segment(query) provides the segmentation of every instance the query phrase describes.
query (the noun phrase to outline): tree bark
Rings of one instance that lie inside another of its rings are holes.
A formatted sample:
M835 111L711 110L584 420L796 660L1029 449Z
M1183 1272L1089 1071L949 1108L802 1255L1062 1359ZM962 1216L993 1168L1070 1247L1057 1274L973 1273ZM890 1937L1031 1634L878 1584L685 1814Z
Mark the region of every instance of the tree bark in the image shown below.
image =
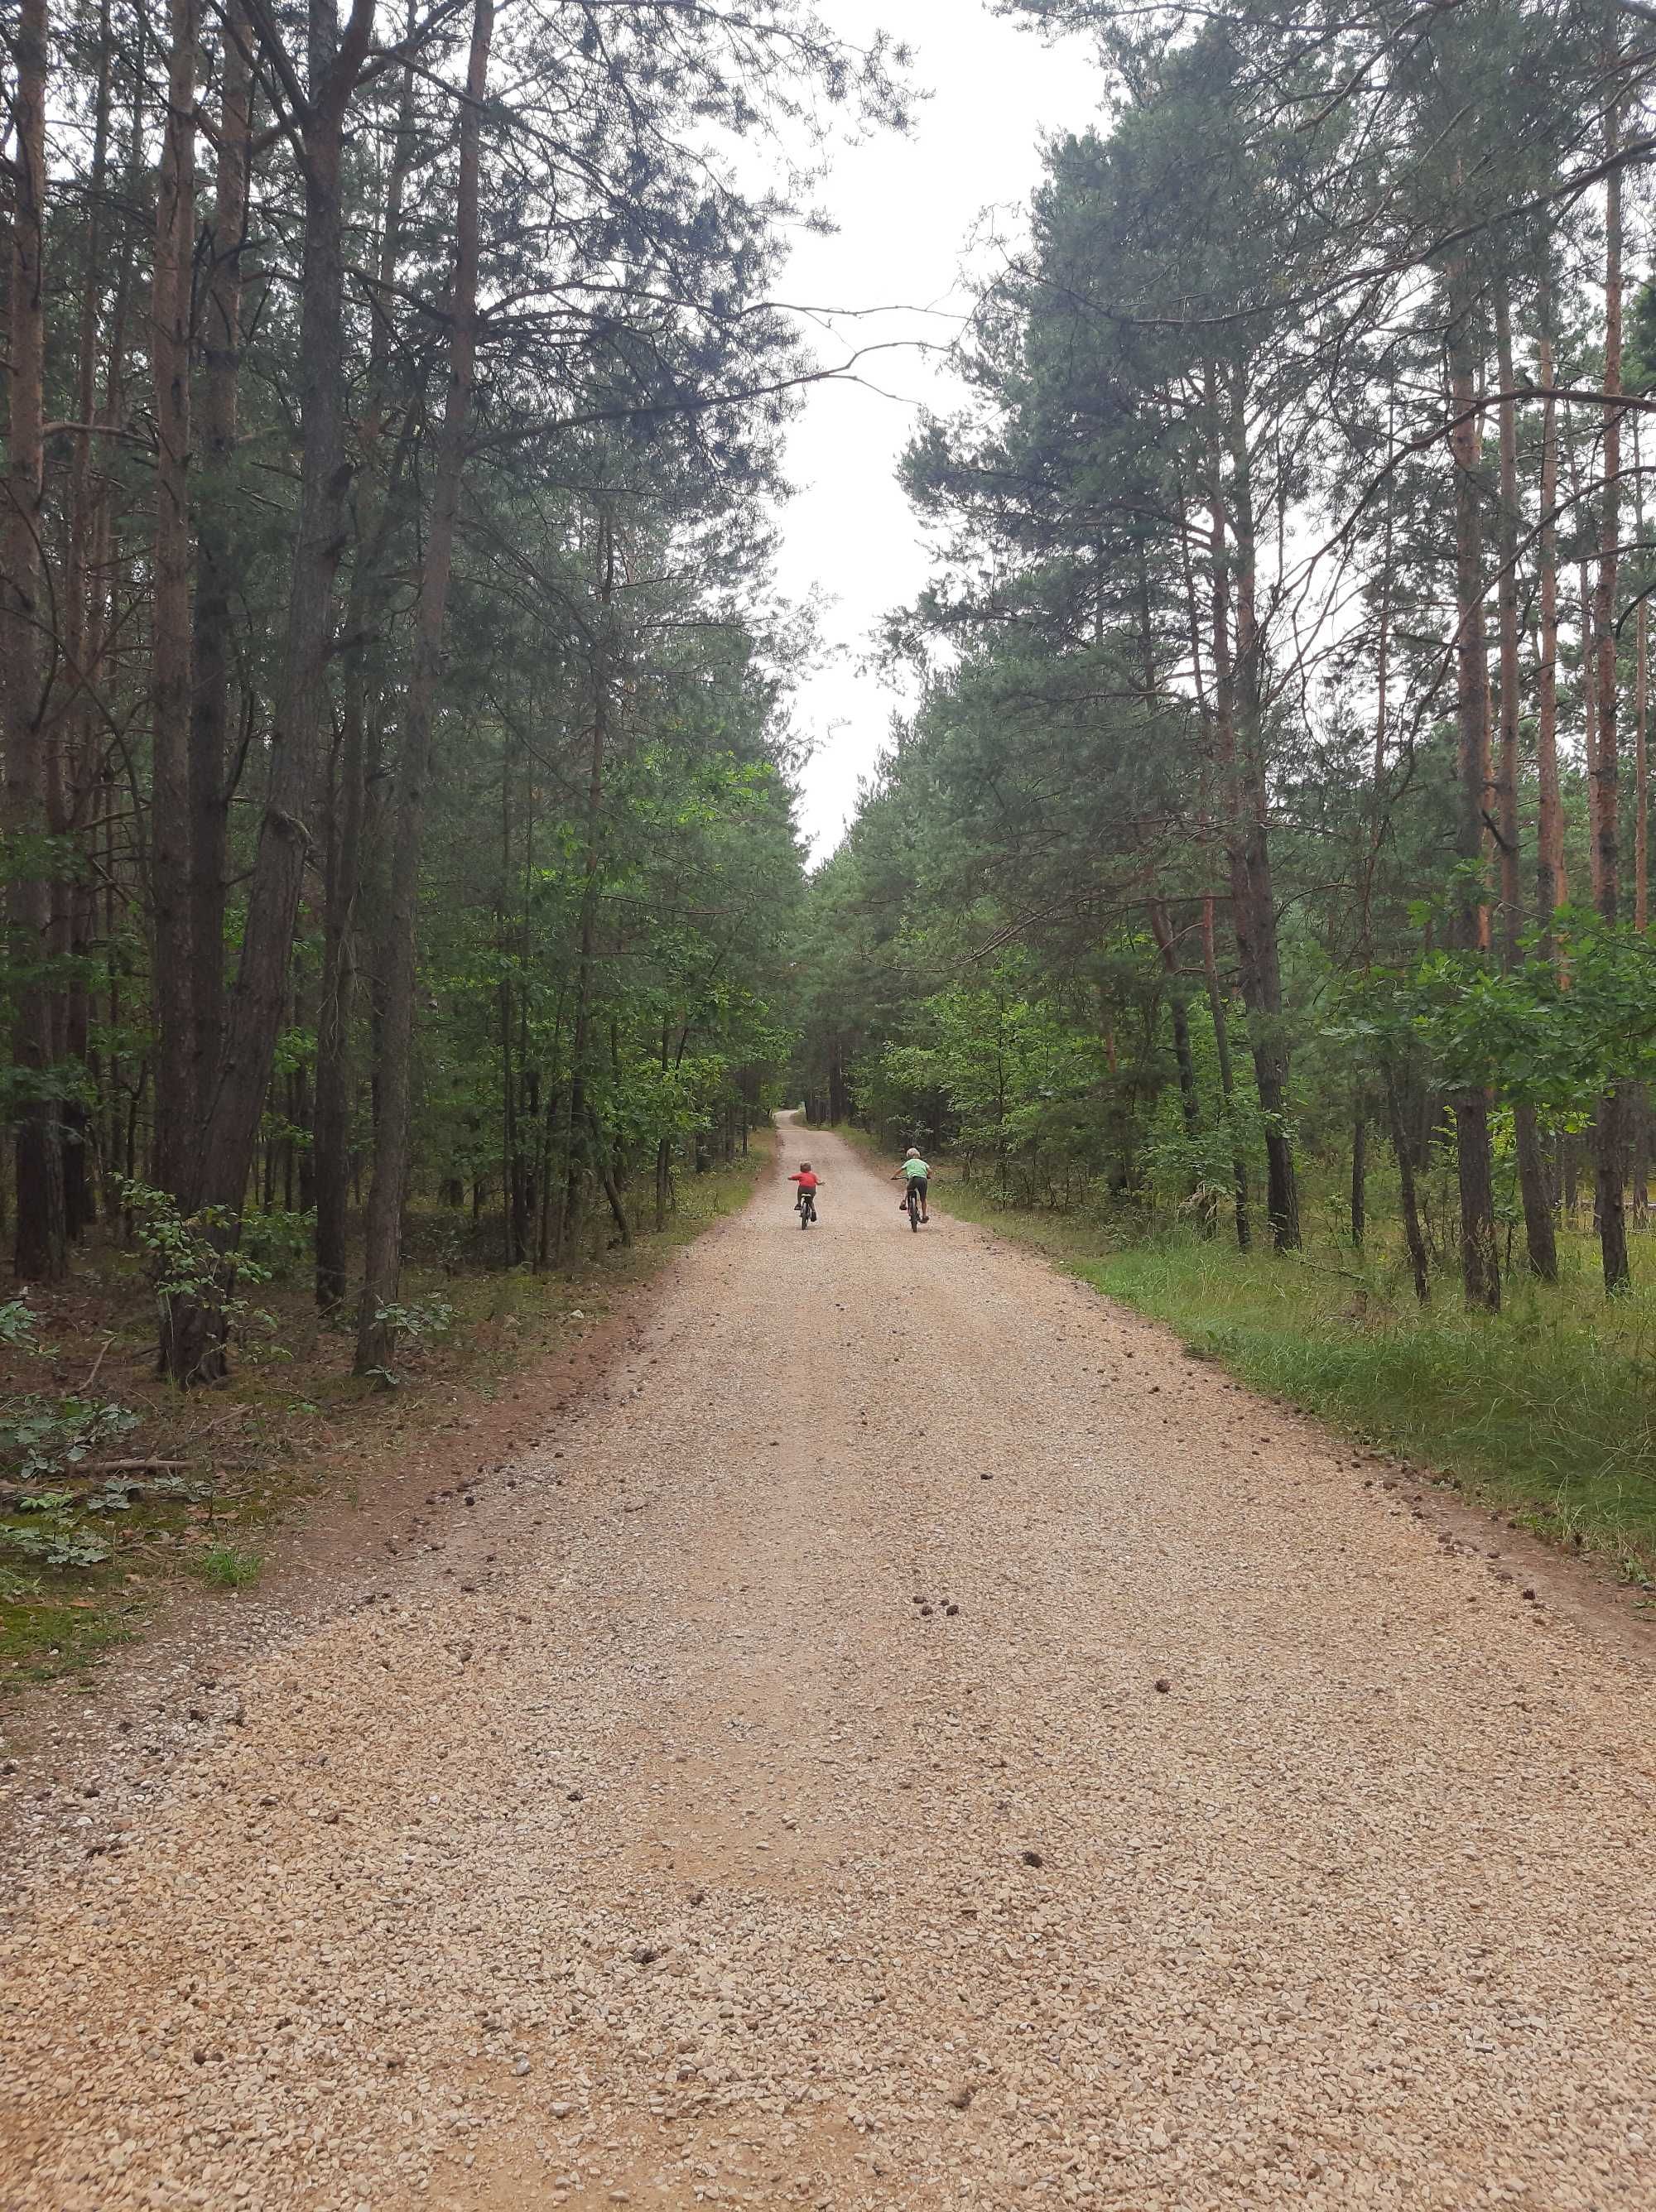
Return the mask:
M1482 602L1482 530L1478 419L1473 410L1476 376L1475 301L1466 264L1460 260L1451 276L1449 345L1452 410L1456 427L1449 433L1455 489L1457 719L1459 739L1457 830L1458 871L1454 905L1454 943L1465 954L1479 951L1482 934L1485 813L1487 809L1488 666ZM1501 1297L1488 1097L1481 1085L1458 1091L1452 1101L1457 1134L1463 1284L1468 1305L1499 1310Z
M1510 970L1519 963L1523 916L1519 798L1520 704L1519 672L1519 542L1520 527L1516 402L1509 399L1500 407L1500 512L1497 601L1500 672L1500 743L1496 782L1501 917L1500 947L1503 966ZM1553 1209L1539 1126L1534 1108L1520 1103L1514 1108L1514 1139L1529 1267L1542 1281L1556 1282L1558 1270ZM1495 293L1498 384L1503 393L1514 390L1514 365L1509 301L1504 277Z
M1282 1033L1279 937L1269 854L1268 787L1263 755L1263 647L1257 615L1257 562L1245 376L1238 370L1231 380L1227 424L1232 466L1228 525L1235 551L1235 654L1232 660L1227 635L1223 641L1231 709L1219 719L1227 726L1232 799L1233 925L1238 943L1239 978L1263 1123L1267 1167L1267 1214L1276 1250L1297 1249L1300 1242L1298 1192L1289 1130L1288 1060ZM1226 588L1226 502L1215 462L1213 508L1215 559L1215 690L1221 688L1218 663L1223 619L1218 595Z
M565 1217L571 1233L580 1216L581 1179L575 1135L589 1121L586 1088L600 873L603 792L611 710L609 655L611 613L615 580L615 551L612 520L606 508L600 508L596 535L600 617L592 656L593 709L586 811L584 872L572 1036ZM706 1172L705 1137L697 1133L696 1172Z
M1201 1107L1183 981L1176 940L1165 902L1156 898L1148 903L1149 920L1169 984L1169 1004L1183 1116L1187 1137L1193 1141L1201 1134Z
M1558 488L1557 402L1549 398L1543 402L1539 498L1541 512L1537 538L1539 603L1539 653L1537 673L1537 752L1538 820L1537 871L1537 916L1543 931L1549 933L1555 915L1568 900L1563 839L1563 818L1557 747L1558 556L1556 514ZM1550 391L1554 381L1549 291L1543 295L1537 366L1542 386Z
M191 981L193 1078L198 1124L192 1140L192 1165L198 1170L200 1110L209 1096L222 1046L226 988L225 940L235 553L234 470L238 432L243 279L252 137L252 78L246 46L247 23L240 0L228 0L220 51L222 88L210 267L204 312L196 590L193 637L194 682L188 757Z
M1635 618L1635 929L1642 937L1648 928L1648 684L1647 601L1641 592ZM1651 1127L1649 1087L1642 1082L1634 1086L1629 1105L1632 1168L1632 1207L1635 1223L1643 1230L1648 1221ZM1633 426L1637 541L1643 561L1645 514L1639 424L1636 416Z
M157 177L157 207L150 321L150 352L156 441L151 635L152 787L149 851L153 943L152 996L156 1019L155 1140L157 1182L188 1209L196 1152L195 1057L192 1000L189 765L192 700L190 519L192 274L194 240L195 98L198 0L170 0L167 99Z
M100 679L107 631L104 546L108 529L108 496L92 466L94 440L90 434L76 438L70 465L66 520L65 649L76 695L68 719L68 820L94 843L101 796L98 715L91 689ZM100 0L93 151L87 191L87 215L76 366L76 420L88 426L96 423L100 301L106 280L103 249L112 101L111 0ZM59 886L70 976L64 996L64 1059L83 1070L88 1089L95 1093L100 1070L90 1043L92 1005L89 976L97 926L98 884L91 870L82 868L73 883ZM62 1112L65 1224L69 1237L78 1237L94 1217L91 1172L95 1122L83 1098L65 1100Z
M39 641L46 623L41 540L44 456L46 316L44 257L46 185L46 107L49 63L47 0L21 0L15 30L9 281L9 431L4 510L0 523L0 731L4 744L4 827L20 850L7 900L8 964L15 981L11 1039L15 1106L16 1200L14 1250L15 1272L24 1281L55 1281L67 1270L67 1249L56 1046L48 963L52 912L51 744L44 719L44 667Z
M1234 1079L1224 990L1218 972L1215 946L1214 899L1209 895L1202 901L1202 937L1203 966L1219 1073L1222 1108L1232 1139L1235 1231L1239 1251L1247 1251L1251 1244L1249 1176L1246 1155L1237 1133L1234 1106Z
M1592 838L1598 858L1598 913L1613 927L1620 919L1619 787L1620 775L1616 605L1620 547L1622 410L1614 403L1622 393L1623 285L1622 185L1619 171L1613 168L1606 182L1605 339L1604 380L1603 488L1593 619L1598 757L1592 781ZM1626 1212L1629 1104L1628 1085L1618 1083L1600 1101L1593 1130L1596 1191L1604 1282L1608 1294L1620 1294L1631 1286ZM1605 121L1605 155L1613 162L1619 149L1619 113L1612 105Z
M375 507L364 497L359 501L357 545L344 623L342 727L330 817L314 1099L314 1168L316 1189L315 1298L320 1310L331 1312L344 1301L348 1286L347 1225L351 1166L352 1020L357 997L357 943L363 928L363 859L368 818L370 659L375 654L387 607L386 561L408 446L407 433L399 437ZM415 155L414 73L403 71L378 256L379 295L369 344L368 384L360 440L370 457L384 440L392 358L390 313L403 252L405 196ZM405 25L411 39L416 27L411 7Z
M1414 1154L1403 1120L1395 1072L1388 1061L1384 1073L1390 1135L1398 1170L1401 1208L1416 1297L1420 1304L1428 1304L1430 1297L1429 1262L1420 1218L1416 1180Z
M396 1302L401 1271L401 1220L409 1169L412 1084L412 1040L417 948L417 906L426 787L430 775L433 730L442 667L444 629L475 369L479 241L479 184L481 121L494 20L493 0L475 0L466 94L460 112L455 249L449 311L451 339L447 386L439 435L433 507L421 580L397 794L387 941L380 965L385 988L385 1012L380 1064L381 1108L365 1227L364 1281L358 1322L356 1372L385 1370L393 1349L393 1334L380 1316Z
M247 927L212 1091L204 1108L200 1200L239 1222L288 993L289 970L303 879L313 842L307 819L318 792L331 714L328 682L336 574L344 547L349 474L343 453L344 326L340 175L345 115L373 29L376 0L355 0L344 36L339 39L336 0L309 0L310 98L302 118L304 230L301 269L301 483L278 696L264 810L248 886ZM222 1309L209 1299L177 1303L167 1350L168 1371L180 1382L210 1379L223 1371ZM234 1247L233 1227L222 1234L226 1249Z

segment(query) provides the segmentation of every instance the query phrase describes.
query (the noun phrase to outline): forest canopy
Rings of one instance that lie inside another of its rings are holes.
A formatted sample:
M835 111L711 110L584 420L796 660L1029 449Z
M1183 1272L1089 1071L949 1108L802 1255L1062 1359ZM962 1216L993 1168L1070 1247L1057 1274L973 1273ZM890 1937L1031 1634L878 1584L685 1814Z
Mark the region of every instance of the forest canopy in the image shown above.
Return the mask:
M1129 1212L1296 1250L1308 1188L1346 1191L1350 1239L1364 1240L1373 1134L1391 1152L1400 1238L1422 1297L1446 1258L1474 1305L1496 1307L1509 1263L1550 1281L1579 1187L1590 1186L1607 1288L1629 1283L1629 1222L1646 1215L1656 993L1648 916L1647 423L1656 374L1647 210L1656 44L1642 8L1533 4L1116 8L1091 0L1005 0L1002 11L1089 41L1100 72L1098 124L1048 145L1027 246L994 272L958 352L969 402L910 441L905 482L938 550L931 581L891 623L886 649L920 687L846 843L813 886L810 1084L820 1100L956 1146L1009 1200L1042 1205L1106 1197ZM1447 1180L1451 1218L1428 1201Z
M168 1371L182 1383L224 1372L244 1215L283 1211L313 1242L319 1304L355 1313L360 1371L385 1369L411 1193L496 1220L502 1260L548 1266L629 1226L640 1190L661 1214L679 1158L760 1112L788 1056L783 978L803 868L792 818L789 686L810 635L770 589L768 550L791 396L821 369L771 295L788 227L807 209L830 130L902 121L901 50L853 46L803 0L766 0L737 11L658 0L617 9L563 0L21 0L5 24L5 455L0 629L9 1205L18 1276L50 1285L99 1218L150 1255Z

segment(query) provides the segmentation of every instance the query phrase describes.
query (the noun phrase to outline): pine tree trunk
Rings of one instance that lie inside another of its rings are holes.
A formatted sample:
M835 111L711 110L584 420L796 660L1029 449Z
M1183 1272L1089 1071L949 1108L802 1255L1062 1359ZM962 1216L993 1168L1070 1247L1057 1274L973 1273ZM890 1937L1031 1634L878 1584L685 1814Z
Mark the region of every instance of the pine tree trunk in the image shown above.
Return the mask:
M1277 1251L1298 1249L1300 1240L1298 1194L1289 1130L1288 1059L1283 1038L1278 924L1270 867L1263 720L1263 646L1257 617L1255 527L1247 436L1247 396L1245 380L1239 371L1229 396L1228 430L1232 464L1229 530L1235 549L1235 654L1223 641L1231 708L1220 720L1227 725L1232 793L1233 926L1238 944L1239 978L1264 1131L1267 1166L1267 1213ZM1214 501L1215 554L1215 687L1218 691L1222 611L1217 599L1225 587L1225 501L1215 465Z
M192 1170L198 1170L198 1129L210 1115L223 1039L226 987L225 912L227 892L234 577L237 532L233 525L241 346L242 257L246 243L252 128L252 78L244 46L247 28L240 0L228 0L220 46L221 98L210 274L203 309L198 562L193 629L194 688L189 732L188 773L192 1086L198 1127L192 1132Z
M1235 1232L1239 1251L1247 1251L1251 1244L1249 1176L1246 1156L1237 1135L1234 1105L1234 1081L1225 996L1217 969L1213 896L1207 896L1202 902L1203 966L1220 1079L1222 1109L1232 1137Z
M1148 911L1153 932L1169 982L1169 1007L1185 1135L1193 1143L1199 1138L1201 1127L1201 1104L1177 944L1165 902L1158 899L1149 902Z
M4 745L4 827L9 836L42 848L50 829L51 745L43 720L44 672L36 624L46 629L40 546L43 493L46 313L44 261L48 22L46 0L21 0L15 35L9 370L8 449L4 510L0 515L0 735ZM23 863L9 886L7 962L15 981L11 1041L14 1080L21 1094L15 1115L16 1198L14 1253L15 1273L26 1282L55 1282L66 1272L67 1253L61 1133L55 1080L56 1046L47 962L52 902L47 859Z
M435 482L419 594L397 793L387 940L379 964L385 983L385 1018L380 1063L381 1102L365 1225L364 1279L358 1325L356 1371L366 1374L388 1367L393 1336L380 1315L397 1300L401 1267L401 1221L409 1170L411 1114L413 1017L417 955L417 903L426 788L431 769L432 735L441 673L444 630L475 367L481 120L494 19L493 0L475 0L466 97L460 113L455 251L451 292L449 377L438 439Z
M1635 928L1641 937L1648 929L1648 832L1647 601L1641 592L1635 618ZM1651 1132L1649 1086L1641 1082L1633 1087L1630 1103L1632 1171L1632 1206L1635 1223L1642 1231L1648 1220ZM1634 425L1637 541L1644 561L1644 508L1639 424L1636 417Z
M157 209L150 320L150 349L156 444L151 621L152 778L149 853L154 952L152 989L157 1033L155 1086L157 1182L188 1207L196 1157L195 1058L191 986L189 762L192 696L190 518L192 273L194 240L195 86L198 0L170 0L167 100L157 179Z
M589 1118L586 1090L600 876L602 807L610 716L609 628L615 577L613 529L607 510L600 514L596 538L600 617L592 653L593 714L586 810L586 842L572 1035L569 1146L566 1167L565 1217L571 1236L581 1217L581 1159L578 1143L583 1143ZM697 1174L708 1171L705 1133L697 1132L696 1166Z
M1541 514L1537 538L1539 581L1539 653L1537 673L1537 754L1538 822L1537 872L1537 916L1543 930L1549 933L1554 916L1568 897L1563 842L1563 817L1557 748L1558 559L1556 513L1558 490L1558 451L1556 401L1549 398L1543 402L1541 465L1539 493ZM1549 390L1555 382L1551 341L1545 319L1549 312L1549 295L1543 301L1543 326L1539 343L1537 368L1542 386Z
M99 715L92 689L100 677L106 634L103 546L108 532L108 495L92 468L97 408L100 303L105 281L104 224L112 102L110 0L100 0L92 160L87 184L87 216L76 368L76 422L83 428L75 438L67 501L65 600L66 658L78 693L69 717L69 819L94 850L102 793ZM96 1096L100 1068L91 1046L92 1000L89 977L97 927L98 884L92 870L82 868L75 882L60 887L71 977L64 995L64 1059L84 1071L88 1090ZM91 1170L96 1121L83 1099L70 1099L62 1109L65 1231L76 1239L94 1218Z
M407 445L399 439L376 515L367 513L366 493L358 502L362 521L344 622L342 726L330 815L314 1095L315 1297L319 1310L332 1313L345 1298L348 1277L348 1218L352 1169L350 1132L353 1017L357 1001L357 940L362 931L363 857L368 817L368 656L379 641L387 601L386 558ZM403 255L405 198L415 154L413 72L404 70L378 258L381 313L376 315L370 341L362 442L372 452L383 434L391 359L388 308Z
M300 497L266 794L247 893L247 921L236 981L227 1012L223 1053L204 1130L200 1200L240 1220L288 994L289 969L304 874L314 842L307 818L319 789L332 714L327 674L332 647L334 581L344 541L348 477L343 452L344 331L341 166L345 114L373 31L375 0L355 0L344 38L338 37L336 0L309 0L310 83L316 88L303 120L304 233L301 264L300 355L301 420ZM210 1380L223 1372L222 1307L209 1299L177 1302L166 1352L168 1371L180 1382ZM234 1228L222 1240L234 1249Z
M1500 410L1500 571L1497 596L1501 684L1497 795L1501 921L1500 946L1502 966L1509 970L1519 963L1523 916L1519 798L1520 704L1519 671L1519 542L1520 520L1515 400L1504 400ZM1521 1104L1514 1108L1514 1139L1529 1267L1542 1281L1555 1282L1558 1273L1555 1224L1539 1127L1534 1108ZM1496 294L1497 375L1502 393L1514 390L1514 364L1508 296L1503 277Z
M1620 172L1613 168L1606 182L1606 236L1604 392L1603 491L1593 622L1598 729L1596 770L1590 781L1592 843L1598 856L1598 913L1612 927L1620 920L1619 784L1620 775L1616 618L1616 582L1620 549L1622 410L1614 404L1622 392L1623 252ZM1600 1101L1595 1122L1596 1200L1604 1286L1614 1296L1631 1285L1626 1214L1629 1086L1616 1084ZM1614 161L1619 145L1619 115L1613 106L1606 119L1606 157Z
M1429 1263L1420 1218L1413 1149L1404 1124L1395 1073L1388 1063L1385 1072L1387 1112L1391 1139L1398 1172L1401 1208L1416 1297L1422 1305L1430 1301Z
M1455 483L1457 625L1456 655L1459 759L1457 854L1461 865L1454 916L1454 944L1464 953L1479 949L1485 900L1479 889L1484 861L1488 726L1488 674L1482 602L1482 551L1478 420L1474 410L1476 356L1472 318L1476 309L1465 264L1461 261L1451 275L1449 344L1451 398L1454 424L1450 435ZM1453 1098L1460 1203L1460 1243L1464 1289L1468 1305L1499 1310L1501 1297L1488 1098L1481 1085L1459 1091Z

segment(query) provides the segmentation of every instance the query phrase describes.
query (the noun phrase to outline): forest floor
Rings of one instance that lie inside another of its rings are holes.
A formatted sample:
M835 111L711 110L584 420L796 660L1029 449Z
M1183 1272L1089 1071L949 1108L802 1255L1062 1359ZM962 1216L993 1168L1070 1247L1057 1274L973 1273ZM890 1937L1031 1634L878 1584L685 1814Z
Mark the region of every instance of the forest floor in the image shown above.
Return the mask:
M1650 1648L1572 1561L1467 1510L1185 1354L1167 1333L977 1227L941 1218L912 1237L891 1188L839 1138L813 1131L822 1224L801 1235L778 1168L750 1208L684 1252L604 1373L536 1446L488 1465L468 1492L423 1492L378 1559L340 1575L332 1607L136 1711L100 1744L42 1746L17 1762L25 1815L3 1854L13 1892L0 1930L0 2202L8 2212L203 2207L212 2212L503 2212L647 2204L904 2208L1077 2203L1138 2212L1641 2209L1656 2203L1656 2027L1646 1955L1655 1897Z
M39 1411L48 1418L38 1449L57 1455L58 1469L27 1483L0 1480L0 1753L9 1718L7 1693L62 1677L89 1693L110 1651L185 1612L238 1602L271 1573L306 1571L319 1540L307 1522L319 1510L334 1516L347 1545L362 1540L365 1504L405 1485L415 1454L441 1486L537 1435L583 1376L602 1367L642 1289L680 1246L746 1196L771 1154L769 1132L756 1137L754 1154L703 1176L682 1176L666 1228L552 1273L501 1268L486 1246L499 1227L444 1210L414 1214L401 1300L412 1319L430 1324L399 1347L395 1389L353 1376L351 1329L319 1317L312 1294L307 1235L283 1249L288 1215L253 1217L253 1242L272 1274L248 1297L263 1314L234 1350L231 1381L211 1390L179 1394L155 1374L155 1304L138 1254L99 1235L76 1251L68 1282L30 1295L33 1337L0 1349L0 1442ZM72 1465L64 1449L91 1424L92 1440Z

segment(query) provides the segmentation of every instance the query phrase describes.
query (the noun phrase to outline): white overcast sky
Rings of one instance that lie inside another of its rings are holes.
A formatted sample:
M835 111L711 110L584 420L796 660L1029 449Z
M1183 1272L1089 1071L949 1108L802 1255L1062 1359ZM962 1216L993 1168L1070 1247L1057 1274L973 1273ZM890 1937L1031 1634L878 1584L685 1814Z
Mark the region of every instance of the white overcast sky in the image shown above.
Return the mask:
M839 149L821 197L838 225L831 237L803 236L789 263L782 297L801 304L850 311L894 308L910 311L841 319L815 342L824 362L840 360L855 343L918 336L947 344L971 296L971 277L993 265L979 222L988 210L1000 231L1017 223L1039 177L1042 135L1084 126L1097 113L1100 83L1087 46L1070 40L1052 46L978 0L821 0L833 27L861 43L882 27L916 49L915 82L932 95L918 105L913 131ZM890 396L836 382L813 387L788 437L788 474L799 490L782 514L778 583L786 598L816 608L827 654L799 695L797 720L818 747L802 781L801 822L818 859L833 848L854 811L858 788L886 740L894 695L861 666L883 613L913 599L927 575L926 547L893 472L922 405L947 413L959 401L961 389L937 359L906 349L874 356L865 373Z

